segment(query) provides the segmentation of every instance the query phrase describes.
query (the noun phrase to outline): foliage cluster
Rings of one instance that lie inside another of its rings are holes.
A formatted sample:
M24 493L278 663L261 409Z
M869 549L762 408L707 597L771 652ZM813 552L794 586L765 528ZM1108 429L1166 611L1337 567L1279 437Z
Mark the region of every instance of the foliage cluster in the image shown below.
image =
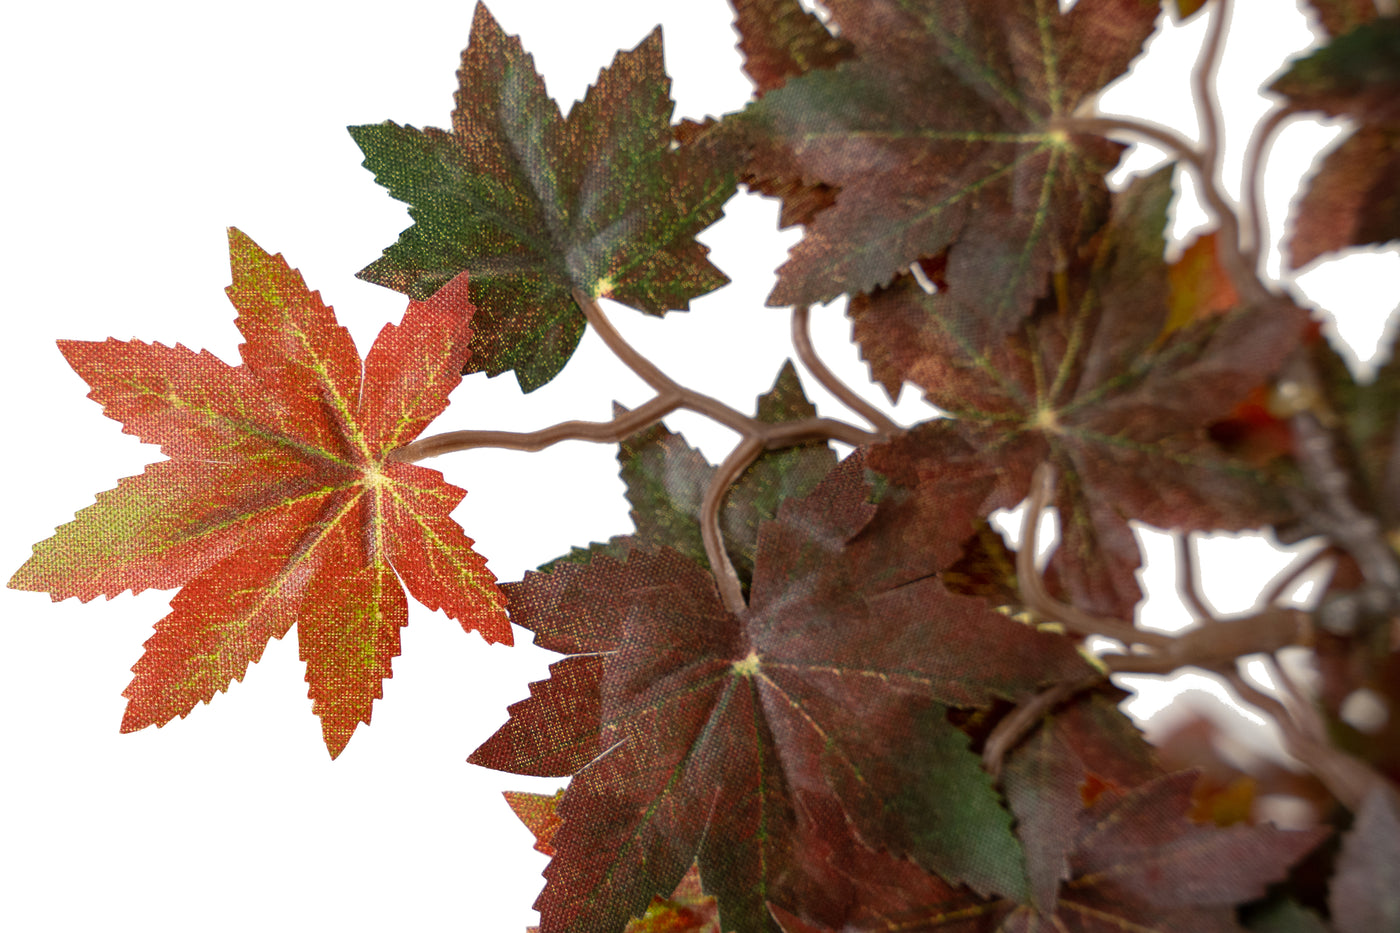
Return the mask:
M491 642L511 642L513 622L562 657L469 761L516 774L572 778L559 795L507 795L551 860L539 905L542 933L1129 930L1371 931L1400 929L1400 716L1372 734L1348 726L1342 706L1360 690L1400 703L1400 361L1360 383L1283 289L1261 277L1258 184L1271 138L1289 118L1319 113L1355 121L1299 200L1286 249L1294 267L1346 247L1400 239L1400 19L1372 0L1308 0L1331 41L1289 65L1270 86L1279 104L1256 132L1242 206L1219 189L1220 123L1211 88L1229 0L1172 0L1170 16L1211 18L1193 83L1205 132L1196 146L1149 122L1095 116L1095 97L1140 54L1163 12L1156 0L826 0L821 18L795 0L732 0L754 101L722 119L674 121L659 30L616 58L567 115L551 100L524 47L478 5L448 131L388 123L349 128L377 181L409 207L414 224L358 275L410 298L362 360L344 328L288 262L229 230L241 363L140 340L60 343L106 414L169 457L122 481L36 548L9 586L80 599L180 586L133 671L123 732L167 723L214 699L293 626L327 749L338 756L382 693L412 596ZM697 239L740 185L774 198L802 233L769 299L792 310L795 357L863 423L818 417L791 362L749 415L677 382L625 342L599 300L662 316L726 282ZM576 550L501 587L450 514L465 494L420 461L474 447L538 450L569 438L616 444L636 531ZM1149 746L1119 708L1111 673L1166 674L1190 665L1215 672L1276 722L1307 775L1245 774L1205 747ZM655 396L605 422L566 422L535 432L472 430L423 436L463 373L512 374L527 394L557 376L590 326ZM1319 546L1244 618L1216 620L1195 591L1191 533L1262 528ZM892 399L911 385L943 416L902 427L839 382L810 346L807 306L845 296L860 353ZM1184 594L1202 624L1175 639L1134 625L1141 557L1130 521L1177 533ZM1193 172L1217 226L1171 262L1166 259L1167 208L1177 172ZM679 409L700 413L740 434L732 453L714 466L662 422ZM1176 161L1115 191L1105 181L1132 137L1165 145ZM1285 831L1252 818L1252 798L1274 792L1306 800L1311 826ZM1324 560L1332 575L1311 610L1278 605L1293 579ZM1009 549L988 518L1026 501L1020 549ZM1316 689L1295 682L1273 655L1311 648ZM1038 519L1055 509L1060 542L1044 569L1035 562ZM1239 660L1262 655L1280 690L1264 693L1239 675Z

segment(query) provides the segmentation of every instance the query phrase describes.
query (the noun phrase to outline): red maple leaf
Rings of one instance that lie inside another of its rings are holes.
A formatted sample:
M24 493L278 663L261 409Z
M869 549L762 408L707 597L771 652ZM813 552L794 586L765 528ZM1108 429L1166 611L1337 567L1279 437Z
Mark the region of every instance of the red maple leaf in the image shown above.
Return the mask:
M875 517L859 456L835 467L808 497L784 501L776 519L760 526L750 606L741 616L724 609L710 575L672 549L633 549L623 560L597 552L588 563L563 563L507 587L515 622L536 632L537 644L567 654L470 761L515 773L575 776L560 803L561 825L540 906L544 931L611 933L643 909L654 892L670 890L695 860L728 926L744 931L770 929L765 901L842 909L822 848L806 840L804 797L835 797L858 835L988 891L1021 891L1025 882L1010 820L969 741L945 715L949 706L988 707L997 698L1019 700L1042 683L1084 676L1085 666L1068 639L1039 633L987 608L979 598L952 595L929 573L911 573L930 556L907 547L903 535L872 541L861 536Z
M166 724L241 679L272 638L281 638L295 622L311 698L332 758L339 754L382 691L408 610L400 578L420 602L445 612L490 641L511 643L511 632L494 578L450 514L465 494L435 471L391 460L391 453L417 436L445 407L468 354L467 281L461 276L430 301L410 304L400 325L386 325L362 363L348 332L280 255L269 255L238 230L230 229L231 300L239 312L242 365L230 366L208 353L138 341L60 342L60 348L110 417L169 456L109 490L43 543L8 583L12 588L48 591L55 600L182 586L134 669L122 731Z

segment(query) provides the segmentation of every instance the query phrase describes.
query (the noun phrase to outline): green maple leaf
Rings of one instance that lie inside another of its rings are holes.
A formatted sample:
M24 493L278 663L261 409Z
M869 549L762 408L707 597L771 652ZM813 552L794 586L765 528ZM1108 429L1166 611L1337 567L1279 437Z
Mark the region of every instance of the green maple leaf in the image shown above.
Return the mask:
M949 283L978 297L972 308L1002 331L1011 330L1030 310L1050 271L1062 265L1105 218L1108 193L1102 177L1116 162L1122 148L1099 137L1062 132L1055 125L1125 70L1152 29L1159 10L1158 0L1083 0L1064 14L1055 0L833 0L828 6L842 36L856 48L856 60L796 77L750 106L743 116L757 142L753 171L787 177L793 174L839 187L835 205L818 214L781 270L770 304L808 304L884 285L918 259L948 250Z
M570 289L610 298L654 315L688 307L688 301L727 282L693 237L716 220L735 189L734 171L712 148L672 146L670 82L664 70L659 29L630 52L622 52L564 118L517 38L506 36L484 5L477 5L470 43L463 53L451 132L386 123L349 128L377 181L409 206L415 223L359 276L422 300L463 270L471 272L475 314L471 369L494 375L513 369L523 390L529 392L553 379L571 356L586 325Z

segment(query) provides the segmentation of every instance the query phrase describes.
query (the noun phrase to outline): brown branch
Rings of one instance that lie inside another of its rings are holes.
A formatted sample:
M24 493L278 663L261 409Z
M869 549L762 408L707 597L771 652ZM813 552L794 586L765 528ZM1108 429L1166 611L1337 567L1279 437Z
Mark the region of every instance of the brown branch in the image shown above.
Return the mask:
M1189 532L1183 532L1176 537L1178 584L1178 590L1184 596L1189 607L1202 620L1216 621L1215 614L1206 604L1199 587L1199 581Z
M581 289L573 288L570 293L589 323L611 351L630 369L659 394L682 393L682 387L664 373L653 363L630 345L626 341L611 323L596 301Z
M983 768L996 779L1000 777L1005 757L1031 730L1039 720L1056 706L1073 696L1104 681L1104 674L1096 672L1077 681L1063 681L1035 695L1017 706L997 724L987 738L982 755Z
M1338 549L1332 546L1326 546L1319 549L1309 556L1290 567L1278 580L1274 582L1261 598L1261 602L1265 605L1275 603L1300 577L1311 569L1324 558L1335 556Z
M1237 212L1216 182L1205 153L1194 148L1181 136L1168 128L1147 121L1110 117L1069 117L1056 120L1056 128L1070 132L1083 132L1105 135L1115 132L1129 133L1149 140L1161 146L1192 168L1197 176L1202 199L1215 218L1220 233L1217 243L1221 263L1239 295L1247 303L1264 303L1274 300L1274 295L1259 278L1253 262L1240 248L1240 224Z
M423 438L395 450L387 458L392 461L411 463L453 452L481 448L496 448L535 452L566 440L578 440L599 443L616 443L658 422L665 416L681 406L680 398L672 394L657 397L631 411L625 412L608 422L569 421L533 432L515 432L488 430L467 430L448 432Z
M1277 723L1283 735L1285 749L1313 773L1344 806L1355 812L1371 791L1378 788L1389 794L1396 794L1395 787L1365 762L1307 734L1283 703L1248 684L1236 671L1230 671L1225 676L1242 700L1268 713Z
M1230 0L1217 0L1210 14L1209 30L1193 72L1192 88L1201 130L1201 168L1211 186L1218 184L1221 154L1222 119L1218 98L1214 91L1214 84L1220 63L1224 37L1232 13Z
M1250 140L1245 159L1243 182L1243 203L1245 222L1242 250L1251 261L1257 273L1264 254L1264 211L1261 191L1264 160L1271 148L1275 136L1284 123L1295 114L1288 107L1273 111L1255 130Z
M1126 674L1165 675L1187 666L1219 672L1248 655L1279 650L1285 647L1304 646L1312 644L1314 627L1309 613L1294 608L1270 606L1254 614L1232 619L1208 619L1204 625L1185 631L1147 655L1105 655L1100 659L1112 672Z
M764 448L762 440L756 437L745 437L717 468L702 500L699 520L705 552L722 599L726 607L736 615L743 613L747 607L738 576L724 546L720 524L720 510L725 495L729 488L758 457Z
M1054 468L1047 462L1037 467L1032 479L1030 495L1023 515L1020 545L1017 551L1017 576L1022 598L1028 608L1045 619L1062 624L1069 631L1079 636L1100 635L1115 639L1129 646L1136 643L1157 647L1170 643L1169 637L1137 628L1119 620L1094 616L1056 600L1048 593L1034 563L1038 545L1038 527L1042 515L1050 503L1055 483Z
M1293 414L1289 421L1296 440L1296 458L1309 488L1316 494L1317 504L1295 495L1295 506L1323 532L1355 559L1367 581L1386 590L1393 606L1400 591L1400 562L1386 540L1380 521L1356 506L1352 493L1355 481L1351 472L1344 465L1332 433L1314 408L1306 407ZM1312 399L1326 398L1316 370L1302 353L1296 353L1281 375L1281 385L1291 385L1300 397Z
M810 335L810 311L807 305L794 306L792 317L792 340L799 359L820 384L849 408L860 415L875 428L881 440L887 440L900 432L901 428L876 407L856 393L833 373L816 354Z

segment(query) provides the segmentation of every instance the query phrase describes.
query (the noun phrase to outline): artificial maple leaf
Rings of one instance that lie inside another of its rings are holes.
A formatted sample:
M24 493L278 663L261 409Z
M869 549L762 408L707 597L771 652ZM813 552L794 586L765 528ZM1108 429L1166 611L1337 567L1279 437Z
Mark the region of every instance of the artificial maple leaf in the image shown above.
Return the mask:
M1034 933L1045 929L1074 933L1132 930L1136 933L1236 933L1235 907L1264 895L1267 884L1282 879L1290 865L1325 838L1325 830L1290 832L1267 826L1220 827L1195 824L1185 817L1195 776L1189 771L1155 778L1124 794L1108 791L1086 809L1079 807L1070 839L1069 875L1050 904L1040 905L1004 897L991 899L922 871L910 863L858 847L842 850L835 865L855 882L856 899L842 926L833 929L778 904L772 910L784 933L876 933L893 930L936 933ZM1045 832L1049 827L1021 824L1017 833ZM1032 862L1043 855L1029 844L1026 853ZM1050 848L1056 859L1063 847L1058 841Z
M1178 260L1167 268L1169 314L1162 333L1164 337L1203 318L1233 310L1240 304L1238 294L1219 258L1219 246L1217 234L1213 231L1196 237L1182 252Z
M561 822L557 814L557 804L564 791L560 790L551 795L512 791L503 792L509 806L536 838L534 849L552 858L555 853L551 841Z
M1362 23L1305 56L1297 59L1269 86L1269 90L1284 96L1292 109L1323 112L1333 116L1350 116L1362 121L1394 124L1400 120L1400 17L1391 16Z
M1254 908L1246 919L1244 927L1252 933L1330 933L1330 928L1314 913L1291 899L1281 899Z
M622 933L722 933L718 903L716 898L705 893L698 866L693 863L669 898L654 896L644 915L629 921Z
M698 520L704 495L715 468L679 434L658 423L620 442L618 457L636 531L628 546L672 547L704 567L708 565ZM826 442L815 442L763 452L730 487L721 505L720 520L726 550L745 589L751 580L759 525L775 517L781 500L809 493L835 464L837 457ZM816 409L806 397L792 362L785 362L772 388L757 398L756 417L761 421L772 423L816 418ZM624 553L615 546L610 552L619 557ZM578 551L579 559L595 551Z
M1383 786L1372 789L1357 811L1352 829L1344 836L1335 874L1330 884L1329 904L1336 933L1368 933L1374 931L1400 929L1400 811L1393 788Z
M1332 6L1330 18L1350 27L1327 44L1294 62L1269 88L1285 97L1292 111L1315 111L1353 118L1361 124L1322 160L1296 209L1286 248L1291 269L1300 267L1327 252L1400 239L1400 105L1400 17L1377 18L1368 3Z
M744 58L743 68L755 84L757 97L779 88L789 79L816 69L831 67L851 57L853 51L849 42L833 35L820 20L797 0L730 0L736 14L735 27L740 36L738 46Z
M552 380L573 353L586 323L569 292L575 288L655 314L688 307L689 300L727 282L693 236L718 219L736 184L731 166L705 147L672 147L670 81L663 69L661 31L655 31L635 49L621 54L564 118L517 38L505 35L484 4L477 4L469 45L462 55L452 132L386 123L349 128L366 157L365 164L394 197L408 203L415 224L358 276L423 300L464 269L471 274L475 307L472 370L495 375L513 369L522 388L528 392Z
M1318 169L1306 183L1306 190L1297 205L1285 248L1291 268L1297 269L1328 253L1352 247L1379 244L1400 239L1400 123L1389 126L1361 125L1324 157Z
M722 933L719 923L718 905L715 898L705 894L697 865L693 863L669 897L654 896L644 915L629 921L622 933ZM550 842L561 824L557 809L563 789L551 795L507 791L504 795L512 809L536 837L535 849L552 858L557 854ZM537 933L539 928L529 928Z
M1158 776L1159 772L1144 738L1116 705L1116 701L1096 692L1045 717L1039 726L1010 757L1003 772L1003 786L1011 810L1017 819L1017 833L1026 851L1032 904L1046 913L1053 911L1061 882L1070 878L1070 855L1073 849L1085 788L1092 783L1098 793L1113 789L1123 792Z
M1160 7L1156 0L1082 0L1064 14L1055 0L1000 0L971 4L958 0L931 0L913 5L891 0L834 0L826 5L842 36L855 47L857 59L791 79L750 106L743 115L756 142L751 171L828 183L841 189L833 206L817 215L781 270L770 304L809 304L882 286L918 259L948 250L948 281L978 299L968 307L1000 331L1010 331L1029 313L1051 270L1062 264L1105 219L1109 194L1102 178L1116 163L1123 147L1096 136L1065 132L1056 125L1127 68L1152 30Z
M458 380L470 337L466 277L459 277L428 303L410 303L401 324L385 326L362 364L348 332L280 255L268 255L240 231L230 229L231 300L239 312L242 365L232 367L207 353L137 341L60 342L60 348L110 417L169 456L103 494L36 550L9 582L12 588L48 591L55 600L182 586L134 669L122 731L167 723L241 679L269 642L297 624L300 650L327 747L335 758L381 694L408 610L399 577L416 598L493 642L511 642L511 632L493 576L450 515L465 493L433 470L390 460L391 453L417 436L443 409Z
M1052 563L1071 602L1088 612L1129 619L1141 594L1134 574L1141 559L1128 520L1136 519L1164 528L1204 529L1257 527L1278 516L1266 493L1271 485L1227 456L1209 438L1205 429L1266 380L1296 344L1304 312L1284 302L1205 315L1162 336L1172 317L1169 271L1162 257L1166 207L1171 195L1170 168L1136 182L1115 200L1114 215L1058 292L1007 341L988 341L953 289L928 295L911 276L850 304L857 337L878 378L909 380L922 387L928 400L953 417L917 426L904 437L872 450L871 465L937 509L977 518L1022 500L1036 465L1048 460L1057 466L1061 542Z
M776 520L760 526L750 608L737 618L723 607L710 575L673 550L634 549L623 562L598 554L586 565L566 563L507 586L513 621L535 632L538 645L567 654L526 700L511 707L510 721L470 758L474 763L518 773L575 775L560 804L561 826L540 907L543 931L611 931L642 909L655 891L669 889L695 860L729 927L745 931L772 930L764 902L798 903L822 916L841 911L840 893L826 876L826 857L806 841L802 794L836 798L858 834L988 891L1020 890L1025 884L1009 817L967 739L945 716L947 706L985 707L997 698L1017 700L1045 682L1081 677L1087 669L1067 639L1038 633L989 609L978 599L951 595L930 575L896 587L867 572L875 558L852 560L851 544L875 515L859 456L838 465L808 497L784 501ZM880 558L885 565L924 566L928 558L893 541Z
M1366 22L1376 19L1379 15L1374 0L1304 0L1305 4L1312 9L1316 19L1328 35L1333 36L1341 35Z
M1170 0L1168 7L1174 18L1177 22L1184 22L1190 20L1206 6L1207 0Z

